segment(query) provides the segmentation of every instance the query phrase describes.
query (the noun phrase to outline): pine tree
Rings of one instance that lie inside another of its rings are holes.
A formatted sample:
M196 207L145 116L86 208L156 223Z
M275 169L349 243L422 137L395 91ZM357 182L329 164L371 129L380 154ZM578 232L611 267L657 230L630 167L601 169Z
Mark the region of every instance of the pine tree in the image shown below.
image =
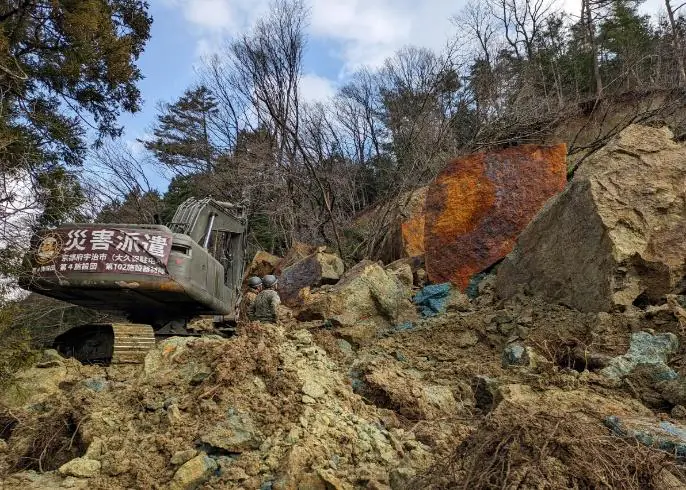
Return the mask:
M603 69L606 79L625 80L624 90L637 88L642 83L642 75L650 69L649 61L650 55L653 50L653 34L651 30L649 17L639 15L638 6L643 1L629 0L614 0L608 7L608 11L604 20L600 25L600 36L603 53Z
M203 172L212 172L215 167L214 163L218 152L213 143L211 135L211 126L213 117L217 114L217 102L209 90L203 86L187 90L175 103L163 105L157 117L157 125L154 130L154 139L147 141L141 141L148 150L153 152L158 160L180 174Z
M121 128L115 123L120 111L135 112L139 109L140 95L135 83L142 78L136 63L149 37L152 19L148 16L146 3L140 0L36 0L30 1L6 0L0 3L0 92L1 96L0 131L0 161L3 172L19 172L37 168L41 171L56 165L74 166L83 162L86 150L86 126L94 127L99 137L121 135Z

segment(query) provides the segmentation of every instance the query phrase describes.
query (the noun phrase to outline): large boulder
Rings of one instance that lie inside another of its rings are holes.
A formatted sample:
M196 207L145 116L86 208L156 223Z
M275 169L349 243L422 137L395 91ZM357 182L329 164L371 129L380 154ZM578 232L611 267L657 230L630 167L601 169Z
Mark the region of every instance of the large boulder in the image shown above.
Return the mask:
M344 273L344 264L339 256L319 251L304 258L283 270L279 280L280 287L279 289L281 298L284 303L289 306L296 306L302 303L300 292L303 288L320 286L324 284L335 284Z
M292 246L276 266L275 272L278 276L287 268L301 260L315 253L319 250L324 250L326 247L318 247L308 244L300 242L294 242Z
M299 320L329 320L338 326L351 327L362 321L377 321L387 324L398 321L402 313L412 308L406 295L406 289L395 275L387 271L377 263L369 261L362 261L345 273L338 283L325 290L304 297L305 304L298 314Z
M686 147L674 141L670 130L634 125L628 127L580 166L570 185L562 194L551 200L520 236L516 248L502 263L497 273L496 290L500 297L510 297L523 289L583 311L607 311L635 304L658 302L683 287L686 268Z
M464 291L473 277L510 253L519 234L540 210L548 199L564 189L566 182L566 146L562 144L555 146L524 145L493 152L472 154L450 162L429 187L426 202L425 233L426 267L430 280L435 283L451 282Z
M265 251L258 251L251 262L246 269L245 277L254 276L262 277L265 275L274 273L278 265L282 259Z

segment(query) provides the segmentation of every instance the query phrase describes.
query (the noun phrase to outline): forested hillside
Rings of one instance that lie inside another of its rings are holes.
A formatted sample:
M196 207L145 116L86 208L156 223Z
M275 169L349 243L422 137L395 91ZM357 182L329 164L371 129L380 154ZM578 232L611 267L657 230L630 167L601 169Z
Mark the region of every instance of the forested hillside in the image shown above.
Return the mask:
M300 84L307 45L308 5L303 1L279 0L252 29L228 41L215 55L204 58L195 83L175 100L163 102L141 154L119 140L118 113L137 110L141 95L135 85L142 75L135 64L149 36L150 21L143 3L132 0L95 0L73 4L7 2L2 11L2 158L4 186L5 218L31 207L31 226L37 228L75 219L117 222L150 222L156 213L169 220L177 204L190 195L210 195L250 206L251 248L283 253L295 240L332 245L347 259L379 255L377 240L350 229L356 215L429 182L449 159L473 151L525 142L567 142L571 165L630 122L669 120L679 135L684 83L684 19L679 5L665 1L666 15L655 19L638 14L638 1L583 1L576 12L563 12L546 0L495 0L469 3L453 16L454 33L442 52L407 45L378 68L364 68L348 77L333 99L314 104L304 103ZM150 166L163 169L171 180L169 190L160 190L148 182ZM25 244L11 225L3 229L10 257ZM30 189L18 193L17 182L30 184ZM382 230L393 217L385 216L379 226ZM5 260L5 269L17 262Z

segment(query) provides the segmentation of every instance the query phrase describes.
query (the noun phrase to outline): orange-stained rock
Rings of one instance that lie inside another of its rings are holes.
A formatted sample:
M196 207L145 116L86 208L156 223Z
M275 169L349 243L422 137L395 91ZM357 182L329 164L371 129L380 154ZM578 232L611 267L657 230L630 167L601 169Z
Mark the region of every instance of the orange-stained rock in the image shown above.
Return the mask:
M407 217L406 221L401 222L401 231L403 251L403 255L407 257L417 257L425 254L425 236L424 232L425 226L425 205L428 187L422 187L411 194L409 201L404 208L404 213Z
M451 282L463 290L467 287L471 278L507 255L513 248L517 237L548 199L564 189L566 182L566 146L562 144L554 146L524 145L493 152L472 154L450 162L429 187L426 202L425 235L426 266L429 278L434 283Z

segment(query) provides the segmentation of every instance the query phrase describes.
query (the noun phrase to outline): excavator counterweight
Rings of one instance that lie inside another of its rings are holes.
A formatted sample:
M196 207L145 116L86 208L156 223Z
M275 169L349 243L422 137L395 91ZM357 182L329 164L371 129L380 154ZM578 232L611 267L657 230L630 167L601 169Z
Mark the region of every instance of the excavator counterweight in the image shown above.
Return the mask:
M131 323L108 325L82 325L62 334L55 341L56 348L83 361L102 362L139 362L154 342L153 332L168 335L189 334L184 327L189 319L203 315L212 315L220 319L217 324L224 327L236 321L244 266L247 222L243 208L209 198L198 200L192 198L180 205L169 226L129 224L68 224L38 233L27 257L31 265L31 272L19 284L27 290L74 304L123 316Z

